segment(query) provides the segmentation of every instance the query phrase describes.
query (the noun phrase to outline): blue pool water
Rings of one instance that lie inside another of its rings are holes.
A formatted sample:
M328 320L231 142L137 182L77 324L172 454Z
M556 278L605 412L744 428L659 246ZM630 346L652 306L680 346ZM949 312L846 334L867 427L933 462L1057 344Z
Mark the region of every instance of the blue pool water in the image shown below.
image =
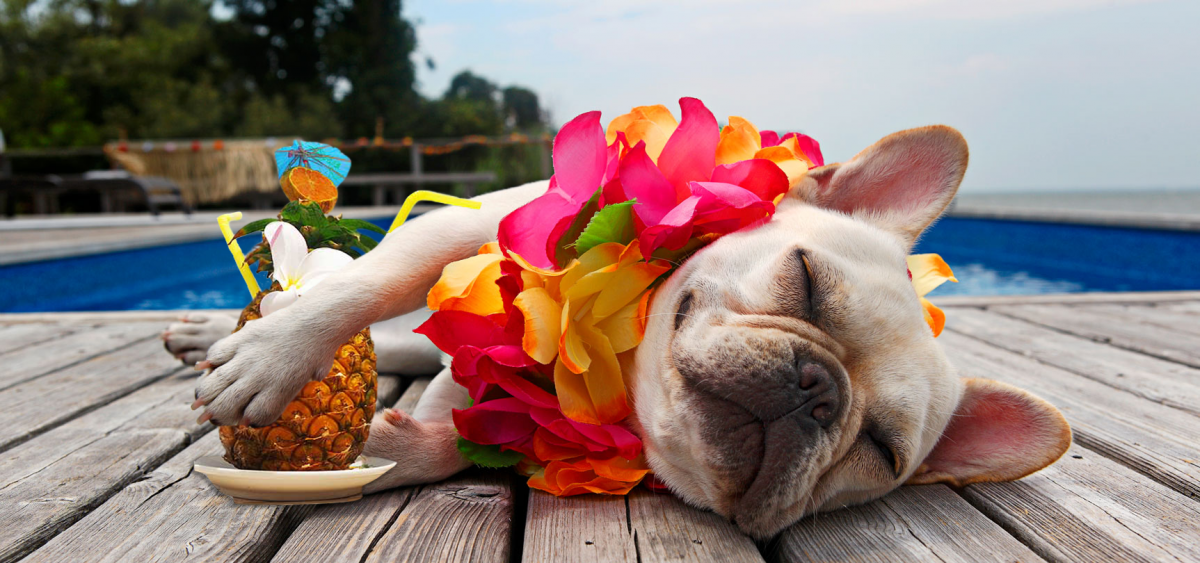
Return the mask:
M954 270L961 283L943 285L933 295L975 295L1200 289L1200 233L1192 233L1006 221L946 218L928 232L915 252L939 252ZM51 261L0 267L0 312L166 309L242 308L250 298L221 239L205 241ZM246 252L259 239L247 236L242 243ZM387 218L373 221L386 227ZM265 276L260 276L260 285L267 285Z

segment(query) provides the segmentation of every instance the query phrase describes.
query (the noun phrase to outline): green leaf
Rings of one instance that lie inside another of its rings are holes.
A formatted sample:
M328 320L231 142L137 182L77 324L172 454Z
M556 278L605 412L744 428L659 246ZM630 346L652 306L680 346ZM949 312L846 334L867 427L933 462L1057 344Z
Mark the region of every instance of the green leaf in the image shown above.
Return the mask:
M519 452L510 450L501 451L499 445L480 445L459 436L457 443L457 448L463 456L477 465L489 468L500 468L509 467L521 461L525 456Z
M301 212L301 207L299 203L292 201L285 205L279 216L280 219L293 224L303 224Z
M324 226L326 222L324 213L318 204L311 202L305 203L298 203L299 208L300 222L303 225L319 228Z
M376 240L364 236L360 238L360 245L364 250L369 251L374 249L378 244Z
M611 242L616 242L624 245L630 243L635 237L632 209L637 200L632 200L609 205L601 209L591 218L586 227L575 242L575 250L578 255L582 255L592 248L600 244Z
M578 256L572 243L577 240L599 207L599 199L602 193L602 188L598 188L584 205L569 227L558 241L554 258L559 267L564 267L574 258Z
M342 219L337 223L351 229L363 229L380 234L386 234L386 231L382 228L374 224L364 220L356 219Z
M234 234L234 238L238 238L253 233L259 232L264 230L266 225L280 220L276 218L267 218L251 222L245 225Z

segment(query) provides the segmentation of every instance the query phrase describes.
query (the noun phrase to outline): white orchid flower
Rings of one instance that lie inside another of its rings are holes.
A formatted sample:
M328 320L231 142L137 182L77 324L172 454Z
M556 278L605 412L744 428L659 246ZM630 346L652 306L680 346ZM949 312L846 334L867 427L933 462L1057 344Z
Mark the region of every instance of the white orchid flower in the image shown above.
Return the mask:
M293 225L278 220L267 225L264 230L264 237L270 248L274 269L272 278L282 286L282 290L265 295L260 304L260 312L264 317L293 303L306 292L312 289L328 276L352 262L354 258L343 252L329 248L319 248L309 252L304 236Z

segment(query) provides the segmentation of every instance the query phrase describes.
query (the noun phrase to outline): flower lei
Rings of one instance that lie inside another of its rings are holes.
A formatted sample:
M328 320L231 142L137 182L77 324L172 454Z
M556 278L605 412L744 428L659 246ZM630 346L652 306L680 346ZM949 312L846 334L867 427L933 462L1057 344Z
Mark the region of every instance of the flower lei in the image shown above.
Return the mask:
M516 466L528 479L529 486L560 496L588 493L626 494L648 474L641 440L624 425L631 412L624 375L645 332L647 311L653 290L687 255L720 236L769 221L779 200L809 169L824 164L818 142L802 134L759 131L748 121L734 116L723 129L699 99L682 98L680 122L662 105L638 107L601 128L599 111L582 114L564 125L553 141L554 173L546 193L502 219L497 241L484 246L477 255L448 265L427 298L433 316L417 330L450 356L452 377L469 391L472 405L452 412L461 452L474 463L489 467Z

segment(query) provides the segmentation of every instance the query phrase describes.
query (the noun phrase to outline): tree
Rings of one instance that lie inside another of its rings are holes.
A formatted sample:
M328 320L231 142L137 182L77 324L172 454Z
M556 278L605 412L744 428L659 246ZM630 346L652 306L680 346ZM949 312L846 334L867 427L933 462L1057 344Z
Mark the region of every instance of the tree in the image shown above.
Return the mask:
M338 103L338 110L346 134L353 137L373 135L377 118L385 119L386 134L396 136L413 135L422 100L415 90L415 68L410 56L416 47L415 31L401 16L401 0L353 0L351 9L334 18L329 38L329 54L326 81L331 87L339 85L350 90Z
M541 129L545 126L545 120L540 108L538 96L531 90L518 86L509 86L503 90L503 110L508 128L524 131L531 131Z

